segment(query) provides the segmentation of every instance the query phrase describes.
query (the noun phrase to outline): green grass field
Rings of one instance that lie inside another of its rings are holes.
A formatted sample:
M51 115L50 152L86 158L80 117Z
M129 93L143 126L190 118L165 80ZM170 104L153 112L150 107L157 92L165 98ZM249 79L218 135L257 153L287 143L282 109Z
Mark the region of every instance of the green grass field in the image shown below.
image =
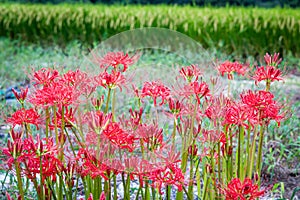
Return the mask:
M260 8L244 8L236 7L218 8L204 7L204 8L185 6L167 6L163 5L157 6L124 6L84 5L80 4L70 5L42 5L0 4L0 35L12 38L17 38L28 41L34 42L49 41L57 43L63 46L69 41L76 40L86 43L91 44L95 41L102 41L115 34L127 30L145 27L160 27L178 31L187 35L199 42L205 47L215 47L228 54L232 54L244 57L251 55L256 57L264 55L265 52L280 52L284 55L291 54L300 58L300 14L299 9L281 8L266 9Z

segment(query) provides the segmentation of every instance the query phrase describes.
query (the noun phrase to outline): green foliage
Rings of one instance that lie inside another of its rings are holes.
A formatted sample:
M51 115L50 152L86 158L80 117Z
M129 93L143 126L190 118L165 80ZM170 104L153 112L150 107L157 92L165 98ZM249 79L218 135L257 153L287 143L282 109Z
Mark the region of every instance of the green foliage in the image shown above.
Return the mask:
M257 8L239 8L235 7L217 8L213 8L209 7L201 8L186 6L123 6L85 5L81 4L73 5L66 4L60 5L31 5L9 4L0 4L0 35L24 40L32 42L43 40L57 43L63 45L72 40L78 40L91 44L95 41L99 42L111 36L124 31L136 28L149 27L159 27L171 29L184 33L198 41L205 47L215 47L222 50L228 54L234 54L242 56L250 55L257 56L262 56L266 51L275 52L279 52L286 56L289 52L295 56L300 57L300 42L299 38L300 30L300 13L298 9L280 8L267 9Z

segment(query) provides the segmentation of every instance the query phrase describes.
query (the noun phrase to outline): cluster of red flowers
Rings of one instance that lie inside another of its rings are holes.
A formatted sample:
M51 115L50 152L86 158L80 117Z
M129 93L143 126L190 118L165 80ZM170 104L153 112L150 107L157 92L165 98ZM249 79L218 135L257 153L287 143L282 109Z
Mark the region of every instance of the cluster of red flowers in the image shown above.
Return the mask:
M239 75L240 75L244 76L247 71L248 71L248 67L236 61L236 62L225 61L225 62L218 66L218 70L223 77L226 73L229 80L233 79L233 73L235 72Z
M208 84L200 78L202 74L196 65L182 67L179 72L181 77L186 81L180 86L177 92L172 93L170 88L159 81L145 82L140 91L134 87L134 91L138 99L138 109L129 109L128 119L125 115L119 117L115 116L115 110L110 108L110 101L109 97L111 90L122 89L126 82L126 72L129 66L137 61L138 55L130 56L121 52L115 52L95 59L103 71L92 77L79 70L71 71L61 74L55 69L41 69L35 72L31 78L34 85L32 93L28 97L34 108L26 109L24 102L28 95L28 88L22 89L20 93L13 91L22 108L13 113L6 121L12 125L11 138L7 144L7 148L2 149L3 154L7 157L8 168L19 167L22 175L33 181L36 185L39 178L41 184L37 187L44 187L46 183L56 180L57 176L61 176L69 188L74 187L74 177L78 175L82 177L88 176L93 179L101 177L106 181L119 174L124 176L125 172L130 179L138 176L141 186L146 181L153 187L157 188L161 195L163 186L176 186L178 191L182 191L185 185L184 166L179 167L181 152L176 152L175 139L176 133L185 138L186 146L187 155L192 161L199 157L199 162L206 162L201 158L206 157L213 162L221 162L221 150L225 156L232 155L233 149L232 140L236 134L228 135L227 131L234 126L244 127L251 131L252 127L256 125L268 125L272 119L279 123L283 118L281 107L274 99L274 95L268 91L254 91L250 90L242 93L238 102L222 95L212 96ZM237 178L230 181L222 192L228 200L242 199L251 200L263 195L264 191L259 191L259 187L246 178L243 182ZM165 139L164 129L160 128L157 121L150 121L144 113L143 100L147 97L152 98L154 106L168 106L161 111L174 119L172 139ZM277 67L281 61L277 54L271 56L267 54L265 58L266 66L258 67L253 78L256 83L262 81L270 82L282 80L281 72ZM243 76L248 71L248 67L237 62L226 61L217 67L222 76L227 75L228 79L233 79L233 72ZM42 121L46 121L46 139L39 136L34 138L30 133L27 138L23 138L23 130L30 131L30 125L43 128ZM84 107L84 111L78 106L82 101L83 95L87 99L91 98L93 110L86 110L89 106ZM96 87L102 87L102 93L105 89L107 100L104 93L100 98L93 98ZM209 149L205 142L212 144L220 142L219 151ZM121 152L138 152L142 158L130 157ZM205 163L206 173L213 173L213 165ZM206 130L204 118L208 119L212 122L210 128ZM198 155L199 135L203 151ZM74 137L77 141L78 151L73 149ZM66 156L70 146L74 155ZM101 193L100 199L105 199L105 194ZM172 148L166 143L172 140ZM18 126L22 127L21 131L17 132ZM44 188L45 195L50 195ZM55 135L55 140L49 136ZM88 199L94 199L91 194ZM115 157L120 155L120 160ZM102 111L105 104L105 112ZM152 157L158 156L156 160Z
M254 184L253 184L251 179L247 178L246 178L242 183L240 179L236 178L233 178L228 184L226 188L223 192L225 195L226 200L254 200L264 195L265 190L260 191L258 185Z

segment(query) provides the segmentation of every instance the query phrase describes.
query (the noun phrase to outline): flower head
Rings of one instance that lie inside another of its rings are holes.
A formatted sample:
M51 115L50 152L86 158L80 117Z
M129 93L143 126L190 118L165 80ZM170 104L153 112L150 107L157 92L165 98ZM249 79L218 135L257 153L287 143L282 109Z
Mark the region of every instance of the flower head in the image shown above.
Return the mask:
M110 74L107 72L105 71L103 72L94 78L98 86L103 86L101 87L113 89L117 87L119 87L121 91L122 89L122 83L123 85L126 81L126 80L123 74L121 74L121 72L116 71L112 71L112 73Z
M267 65L266 67L262 66L257 68L255 72L255 74L252 78L255 80L255 84L256 84L261 81L266 80L267 82L271 82L283 80L282 73L279 69L277 69L273 66Z
M238 63L240 62L235 62L225 61L225 62L218 66L217 68L219 72L223 77L227 72L227 76L229 80L233 79L233 72L235 72L239 75L240 75L244 76L247 71L247 66L243 66L245 65Z
M14 127L17 125L22 125L26 123L35 125L37 128L40 121L40 117L33 108L29 109L26 109L22 108L18 110L9 118L7 120L8 123L12 124L13 128Z
M282 59L283 58L279 58L280 53L279 55L279 53L274 53L274 55L269 55L267 52L266 55L265 54L264 59L267 65L276 67L281 63Z
M179 71L181 76L185 78L188 82L197 81L200 74L201 76L202 74L199 68L195 65L191 65L189 66L182 67L180 71Z
M226 198L226 200L254 200L264 195L264 190L259 191L258 185L254 184L253 184L251 179L247 178L246 178L242 183L240 179L236 178L234 178L228 183L227 188L224 189L223 193L225 194Z
M101 68L105 68L106 69L111 66L118 71L125 72L129 66L133 64L139 59L139 55L137 54L136 54L131 57L126 53L125 55L123 52L108 52L104 57L100 58L96 58L96 62L98 63ZM121 64L122 68L117 69Z
M162 98L162 103L161 101L160 105L163 105L165 101L169 96L170 98L170 92L171 92L169 88L165 86L161 83L157 81L158 82L145 82L142 89L142 93L141 95L142 97L149 96L153 98L154 102L154 106L156 106L157 100L158 97Z
M105 130L103 132L104 136L113 144L117 145L119 148L124 149L128 149L131 153L135 147L134 145L135 137L132 135L127 133L123 130L121 129L119 124L114 122L110 123L109 123Z
M162 194L161 188L165 185L173 185L177 187L178 189L178 191L182 191L182 186L184 183L184 176L181 169L175 164L171 164L163 168L160 168L152 172L150 176L149 174L149 178L152 182L152 187L158 188L160 194Z
M200 104L200 101L202 97L210 96L210 91L206 82L192 82L190 85L191 88L196 97L198 104Z
M50 68L43 68L35 72L34 73L33 78L32 78L35 83L35 85L38 85L47 86L57 79L59 76L59 74L57 70L54 70Z
M27 88L23 89L25 88L21 88L21 90L19 94L14 88L12 88L12 91L17 100L22 104L26 98L27 96L28 90L28 86Z

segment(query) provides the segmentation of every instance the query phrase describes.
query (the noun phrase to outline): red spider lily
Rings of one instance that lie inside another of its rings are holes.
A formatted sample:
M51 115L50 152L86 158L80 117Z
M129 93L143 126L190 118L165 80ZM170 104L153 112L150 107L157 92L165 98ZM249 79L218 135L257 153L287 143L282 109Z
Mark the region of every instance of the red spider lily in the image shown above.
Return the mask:
M67 85L71 86L75 86L76 87L81 85L88 80L89 80L88 75L84 72L83 72L78 69L75 71L69 71L62 76L61 81L62 81Z
M24 160L26 167L25 172L26 176L30 179L36 179L38 173L39 175L40 173L40 167L42 167L42 180L44 180L48 177L52 177L53 180L56 180L56 174L59 173L62 168L62 162L55 157L58 155L58 149L57 145L54 144L53 139L54 138L46 138L42 140L37 135L35 143L32 137L30 137L25 139L23 144L24 154L25 158L26 156L26 160Z
M149 96L153 98L154 102L154 106L156 106L157 100L158 97L162 98L160 105L162 105L164 104L166 99L170 97L170 92L171 92L169 88L165 86L160 82L156 81L158 82L145 82L142 89L141 97Z
M197 67L199 66L193 65L189 65L191 66L182 67L180 71L179 71L181 76L183 76L189 83L193 81L197 81L199 76L202 75L202 74L199 68Z
M87 149L82 149L82 148L78 151L77 160L80 161L81 161L82 168L80 174L81 172L81 176L86 177L84 176L90 175L92 179L99 177L101 177L105 179L106 180L108 180L110 176L111 171L112 172L116 174L118 173L118 171L114 169L113 171L106 163L105 165L104 156L104 152L101 151L97 159L94 151L90 151ZM106 149L102 144L101 147L104 147L104 149L103 151Z
M142 91L138 91L140 90L133 84L132 85L132 89L134 93L135 97L138 97L136 98L141 99L142 97L140 93Z
M64 119L65 127L72 127L72 123L74 123L75 122L74 113L72 108L69 109L68 107L64 107ZM54 129L55 125L60 128L63 128L61 127L62 125L62 109L60 106L58 110L56 113L56 122L54 117L53 117L52 122L53 124L49 126Z
M274 102L274 104L271 104L266 107L266 109L262 110L264 111L260 113L260 119L264 119L267 125L268 123L269 125L270 120L275 120L277 122L278 126L280 126L280 122L284 117L284 115L281 115L279 114L280 110L281 107Z
M223 192L226 197L226 200L254 200L258 198L259 197L263 196L265 191L263 190L260 191L258 185L254 184L253 184L251 179L247 178L242 182L241 181L239 178L234 178L228 183L227 188L224 189Z
M33 108L29 109L26 109L22 108L18 110L11 116L11 117L7 119L7 122L13 125L14 128L17 125L22 125L26 123L35 125L37 128L40 121L40 117Z
M181 117L183 113L182 111L184 107L182 103L178 100L175 101L173 98L169 98L168 103L170 111L171 112L173 117L176 119L179 117Z
M256 113L258 122L262 123L263 120L268 124L271 119L277 121L278 125L280 125L280 121L283 119L283 115L279 115L280 107L277 103L277 102L273 100L274 96L272 93L264 91L260 91L254 92L250 90L249 91L242 94L241 95L242 102L252 108L256 110L253 111Z
M246 128L250 127L249 126L248 121L251 125L252 124L257 120L253 108L246 106L248 105L240 104L236 104L226 107L224 124L232 125L233 124L238 126L242 126Z
M189 156L190 155L194 157L197 156L198 150L198 149L197 145L193 144L195 145L190 145L188 149Z
M141 139L142 138L145 143L150 145L150 147L152 150L158 146L161 146L163 143L163 129L159 128L157 124L141 124L137 129L134 134L138 136L137 137Z
M136 140L134 136L125 132L125 131L121 129L119 124L114 122L113 123L109 123L103 132L104 136L113 144L117 145L119 148L124 149L128 149L129 152L131 152L135 149L134 142Z
M217 126L217 122L219 122L219 123L223 121L225 116L225 112L227 107L233 104L233 103L230 99L225 97L222 95L218 97L212 97L208 102L207 100L208 106L204 113L209 119L213 121L214 126Z
M92 104L97 111L100 111L104 101L104 95L102 95L99 99L95 98L92 98L91 100Z
M243 103L251 107L255 108L259 110L266 108L269 105L274 103L273 99L274 97L274 95L272 93L264 91L258 91L254 92L250 90L247 90L249 91L243 93L240 95L242 102Z
M267 65L273 66L276 67L281 63L282 59L281 57L279 60L279 55L281 54L277 53L274 53L274 55L269 55L267 52L266 55L265 54L264 59Z
M219 141L220 135L223 133L217 130L204 130L206 129L202 130L202 138L200 139L203 143L208 142L215 143Z
M255 76L251 77L255 80L255 84L256 84L261 81L266 80L267 82L271 82L283 80L282 73L279 69L277 69L273 66L271 66L267 65L266 67L262 66L257 68L255 74Z
M41 85L45 87L49 86L49 85L56 80L59 76L59 74L57 70L54 70L50 68L46 69L47 68L43 68L35 72L34 73L34 74L31 80L35 82L35 85Z
M207 83L203 82L199 83L201 82L192 82L190 85L192 90L196 97L198 104L200 104L200 101L202 97L210 96L209 92L211 91L209 89Z
M25 88L21 88L21 90L19 94L14 88L12 88L12 91L17 100L22 104L26 98L27 96L28 90L28 86L27 88L23 89Z
M121 91L122 89L122 87L121 87L126 81L125 77L121 74L121 72L116 71L112 71L112 73L110 74L107 72L105 71L103 72L94 78L98 86L101 86L105 88L114 89L117 87L119 87Z
M6 162L10 170L11 169L12 169L13 164L14 166L15 161L21 163L25 158L23 152L23 146L24 146L22 141L20 140L22 139L16 139L11 142L9 139L7 142L7 148L1 148L3 155L5 155L7 158Z
M83 123L84 123L88 124L89 128L91 128L95 133L99 134L105 129L112 119L112 115L111 113L107 114L102 113L104 112L98 111L90 111L92 112L87 112L83 117Z
M237 74L244 76L247 71L247 66L245 66L239 63L240 62L234 62L226 61L217 67L219 72L223 77L226 72L227 74L228 79L232 80L233 78L233 72L239 73Z
M77 163L75 161L71 161L69 159L66 166L63 165L62 168L62 172L63 172L65 176L64 177L66 185L70 188L72 188L74 185L74 179L73 179L75 174L77 170Z
M43 89L36 90L32 96L30 97L29 102L30 102L36 106L40 106L45 107L56 105L59 106L68 106L72 104L76 103L80 95L80 91L75 88L75 87L66 85L62 82L54 82L52 83L46 87L41 88Z
M108 52L104 57L100 58L95 58L96 62L99 64L101 68L105 68L106 69L111 66L115 69L122 71L120 72L125 72L129 66L133 64L139 59L140 55L138 54L136 54L131 57L126 53L125 55L123 52ZM120 65L124 66L123 67L123 68L118 69L117 67Z
M131 117L130 119L133 125L134 124L136 126L138 126L141 122L143 112L143 108L141 107L139 111L134 111L130 108L129 112L130 112Z
M174 164L171 164L164 168L158 169L157 170L152 172L149 176L149 180L153 181L152 182L152 187L158 188L160 194L162 194L162 193L161 189L163 185L175 185L178 189L178 191L182 191L183 188L182 188L184 181L184 176L181 169Z
M100 196L99 200L106 200L106 197L104 191L103 191ZM93 194L92 196L91 192L87 200L93 200ZM84 200L82 197L80 200Z

